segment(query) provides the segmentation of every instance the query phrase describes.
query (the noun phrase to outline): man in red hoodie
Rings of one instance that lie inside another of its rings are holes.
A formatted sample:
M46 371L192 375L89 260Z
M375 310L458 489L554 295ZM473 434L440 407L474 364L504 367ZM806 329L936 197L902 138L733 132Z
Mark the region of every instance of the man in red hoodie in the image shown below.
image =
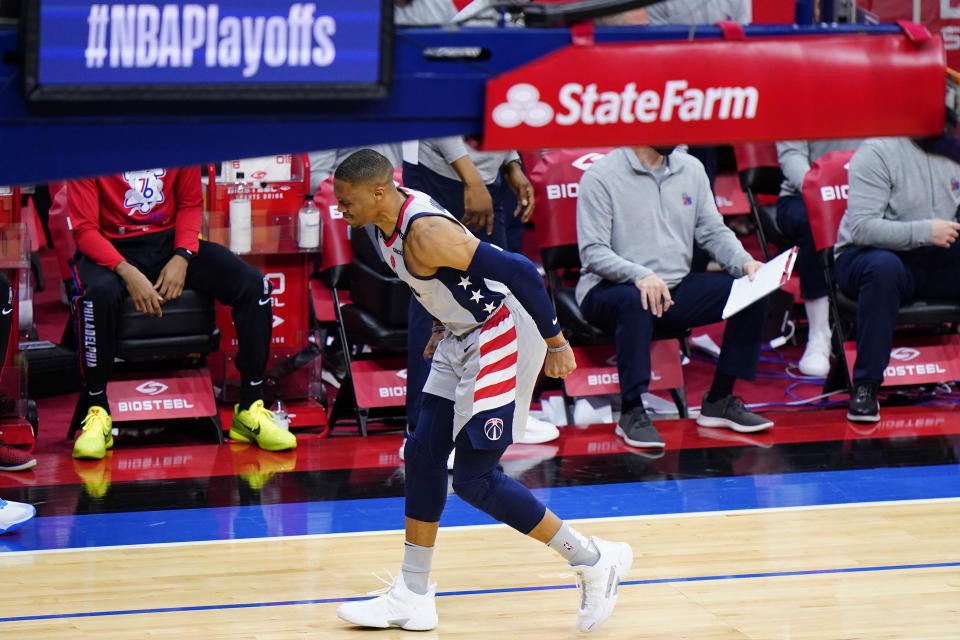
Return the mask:
M160 318L164 304L179 297L185 287L203 292L231 308L239 344L237 367L241 374L240 402L235 408L229 437L275 451L295 448L296 437L276 424L274 415L263 407L262 382L267 363L272 327L271 288L261 272L220 245L198 239L202 220L202 191L199 167L179 169L150 169L68 182L68 209L79 253L75 270L79 294L74 300L87 412L72 455L77 458L101 459L113 442L106 389L117 347L117 322L123 300L129 294L137 311Z

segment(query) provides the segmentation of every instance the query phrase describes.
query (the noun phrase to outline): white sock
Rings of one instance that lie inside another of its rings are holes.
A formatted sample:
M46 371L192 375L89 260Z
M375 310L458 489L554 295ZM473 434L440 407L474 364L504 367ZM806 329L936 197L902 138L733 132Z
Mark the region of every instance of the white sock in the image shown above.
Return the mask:
M555 550L572 566L581 565L593 566L599 559L599 553L593 543L563 521L560 528L553 538L546 545Z
M805 309L808 321L808 335L811 339L814 335L830 336L831 332L829 322L829 305L828 298L826 296L810 300L805 300Z
M404 581L408 589L420 595L426 594L429 588L429 575L432 563L432 557L435 547L425 547L406 542L404 542L404 557L401 569Z

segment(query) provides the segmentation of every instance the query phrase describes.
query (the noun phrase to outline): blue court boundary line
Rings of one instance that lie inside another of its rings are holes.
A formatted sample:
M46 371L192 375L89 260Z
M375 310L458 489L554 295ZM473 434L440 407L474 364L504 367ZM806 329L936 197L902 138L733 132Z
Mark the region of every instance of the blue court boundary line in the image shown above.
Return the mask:
M731 477L687 478L534 489L532 493L554 512L569 520L729 511L737 510L960 498L960 463L933 466L802 472ZM6 552L33 551L265 538L323 534L345 534L376 531L394 531L404 518L404 497L316 501L97 514L44 516L0 539L0 557ZM451 494L441 519L441 527L497 524L495 520Z
M267 607L341 603L368 599L367 595L362 597L313 599L303 600L174 607L95 612L88 612L26 616L0 618L0 623L75 618L81 618L161 613L224 610ZM765 578L904 570L909 570L960 567L960 561L953 562L842 568L702 576L623 581L620 586L652 585L656 584ZM576 588L574 584L538 586L441 592L435 594L440 597L531 592L570 589Z

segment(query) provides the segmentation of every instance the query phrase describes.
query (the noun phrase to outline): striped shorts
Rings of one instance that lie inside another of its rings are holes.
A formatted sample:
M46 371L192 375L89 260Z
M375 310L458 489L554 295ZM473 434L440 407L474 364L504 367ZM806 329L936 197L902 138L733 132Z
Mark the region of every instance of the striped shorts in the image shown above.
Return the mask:
M451 400L455 403L453 439L465 426L475 449L498 449L506 447L524 432L533 389L546 355L546 345L533 320L513 296L507 296L500 308L482 325L460 337L447 332L434 354L431 370L422 391Z

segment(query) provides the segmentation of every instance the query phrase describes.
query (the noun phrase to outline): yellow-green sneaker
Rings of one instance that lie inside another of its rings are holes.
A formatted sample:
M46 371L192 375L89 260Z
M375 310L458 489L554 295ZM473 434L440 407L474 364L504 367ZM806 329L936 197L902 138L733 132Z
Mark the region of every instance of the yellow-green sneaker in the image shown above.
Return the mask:
M82 422L82 432L75 442L73 453L73 458L102 459L108 449L112 448L113 444L112 427L112 419L110 415L102 406L91 406Z
M248 409L240 410L239 404L235 405L233 419L229 434L230 438L243 442L255 442L260 448L270 451L278 451L296 448L297 444L295 436L287 430L283 429L276 424L276 415L265 408L262 400L256 400Z

